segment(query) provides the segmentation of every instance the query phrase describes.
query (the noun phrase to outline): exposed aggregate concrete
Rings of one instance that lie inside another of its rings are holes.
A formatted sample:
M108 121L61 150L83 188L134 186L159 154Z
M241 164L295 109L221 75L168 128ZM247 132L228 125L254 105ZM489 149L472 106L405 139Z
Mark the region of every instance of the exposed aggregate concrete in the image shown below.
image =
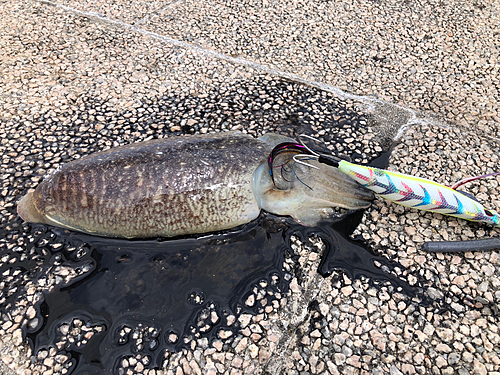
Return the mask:
M154 1L142 2L119 1L121 0L106 2L105 3L98 1L89 0L84 2L74 1L68 1L63 4L74 9L83 11L87 10L91 10L96 16L100 16L125 22L132 25L138 25L147 21L169 8L178 4L181 0Z
M454 1L316 1L224 1L214 0L201 3L187 0L161 14L144 25L149 29L234 56L243 56L283 71L291 71L309 79L323 82L360 95L371 95L415 109L428 111L463 124L468 123L481 126L493 126L498 120L499 84L498 77L500 52L498 42L500 18L499 3L492 1L476 2Z
M376 157L410 118L412 113L375 102L349 100L235 64L164 43L95 18L81 17L61 8L30 1L10 1L0 7L0 37L2 82L0 86L1 172L0 205L2 223L15 221L15 204L22 194L62 163L102 149L151 138L236 129L257 135L270 131L315 132L334 152L358 154L358 162ZM463 177L497 171L500 142L498 110L498 3L389 3L385 2L261 3L185 2L169 3L63 3L78 10L95 12L231 55L238 55L360 94L370 94L421 110L427 110L472 127L416 125L408 129L390 158L390 168L450 185ZM424 279L424 293L430 303L406 296L389 285L375 285L369 280L350 280L340 271L323 280L316 272L323 247L320 242L293 244L298 257L289 293L262 314L239 316L241 331L233 336L229 330L211 344L205 339L191 342L191 350L166 354L162 369L149 369L148 359L140 354L122 361L125 374L253 373L410 374L498 374L500 370L499 345L500 253L428 254L418 248L424 241L473 239L500 235L500 230L452 218L414 211L378 199L368 211L357 232L377 251L408 268L401 274L414 286ZM84 275L88 270L69 267L55 260L45 273L34 276L9 271L1 276L2 306L7 295L21 291L19 300L1 315L0 329L2 374L65 374L72 359L61 351L73 345L85 345L101 325L77 319L62 327L54 347L34 354L23 339L21 326L36 327L42 318L34 307L44 293ZM467 184L464 189L475 194L486 207L500 210L499 177ZM30 240L20 227L0 246L14 255L0 258L1 265L31 256L25 249ZM228 25L238 25L238 32L226 32ZM148 328L135 329L137 340ZM57 249L58 244L47 238L45 243ZM42 269L34 258L34 269Z

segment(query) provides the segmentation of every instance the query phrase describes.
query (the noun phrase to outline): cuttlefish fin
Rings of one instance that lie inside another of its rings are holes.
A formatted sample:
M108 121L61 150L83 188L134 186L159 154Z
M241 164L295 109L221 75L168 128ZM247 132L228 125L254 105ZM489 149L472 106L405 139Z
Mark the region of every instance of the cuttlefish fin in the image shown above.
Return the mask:
M45 215L41 214L34 204L34 198L33 196L34 190L30 189L26 195L20 200L17 206L17 210L18 214L24 221L34 223L47 223L46 218L45 220Z

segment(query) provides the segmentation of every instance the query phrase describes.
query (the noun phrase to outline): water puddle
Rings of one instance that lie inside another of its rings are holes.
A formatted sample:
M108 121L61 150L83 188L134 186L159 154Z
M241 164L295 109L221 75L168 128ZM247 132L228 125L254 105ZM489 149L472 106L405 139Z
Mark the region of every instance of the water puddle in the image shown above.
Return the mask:
M37 285L55 285L51 291L43 293L43 298L37 305L37 317L28 322L25 332L37 354L43 358L52 348L65 357L68 371L77 374L121 373L122 361L140 358L144 368L161 368L166 353L177 352L198 338L222 339L227 346L238 329L238 316L243 313L256 314L270 312L279 308L279 301L288 288L295 271L283 268L285 260L297 258L290 245L292 234L306 243L311 236L320 235L326 246L319 269L320 274L327 276L339 268L353 278L365 276L378 281L389 282L411 296L418 292L390 271L402 267L366 249L363 242L352 239L350 235L361 219L363 211L347 214L342 220L312 228L301 227L290 219L263 214L255 221L236 230L204 237L167 240L133 241L101 238L46 226L21 224L5 238L9 241L24 244L2 252L2 256L12 257L0 270L4 278L11 276L10 287L22 291L22 280L33 279ZM14 290L2 303L4 309L20 296Z
M128 241L99 238L41 225L29 225L16 218L0 227L0 310L12 317L21 315L25 334L33 348L33 367L51 357L68 374L122 374L124 367L159 368L169 353L177 352L199 338L207 341L221 339L226 350L239 328L238 318L242 313L267 314L281 308L279 302L288 290L291 280L301 272L291 244L292 235L307 243L310 236L320 236L325 244L318 272L326 276L339 269L352 278L364 276L381 283L388 282L410 295L417 293L395 271L401 266L371 252L363 242L352 238L351 233L361 220L362 212L357 212L333 223L325 223L314 228L305 228L288 219L264 214L256 221L235 230L203 237L154 241ZM353 162L376 159L374 166L384 167L391 152L379 153L377 146L386 150L398 127L409 121L405 112L389 112L370 99L371 110L361 113L352 104L317 88L282 79L254 78L248 81L237 81L229 89L209 91L207 95L167 96L144 101L140 127L128 120L134 116L131 112L120 112L108 103L92 98L80 103L79 121L59 132L42 117L33 121L51 136L57 137L58 151L53 150L54 143L43 140L43 148L55 153L47 159L33 153L24 163L45 163L55 168L59 157L63 162L104 148L109 142L126 143L142 140L146 137L194 133L200 130L243 127L256 137L263 129L295 137L301 133L317 135L321 142L308 142L313 149L348 155ZM15 202L23 192L35 185L28 176L38 176L36 170L24 169L23 177L14 176L19 166L11 159L6 173L13 183L8 188L8 202ZM87 112L96 108L112 112L118 120L96 134ZM394 117L392 130L369 139L367 126L378 128ZM195 113L199 122L193 126L183 125L182 119ZM5 219L16 215L15 206L2 211ZM78 122L89 125L90 131L80 132ZM131 135L129 129L142 129L142 135ZM64 113L62 118L73 118L75 113ZM224 112L206 109L228 108ZM364 140L369 140L370 148L366 149ZM30 147L29 142L15 147ZM168 130L163 124L172 124Z

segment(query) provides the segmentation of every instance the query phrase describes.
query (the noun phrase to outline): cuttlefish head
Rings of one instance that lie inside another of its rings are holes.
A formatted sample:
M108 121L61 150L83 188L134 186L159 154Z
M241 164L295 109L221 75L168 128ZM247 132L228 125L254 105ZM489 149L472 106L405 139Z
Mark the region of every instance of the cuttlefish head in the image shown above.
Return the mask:
M369 206L374 198L374 194L334 167L319 163L315 160L307 160L308 166L297 162L292 158L299 152L285 152L276 156L272 163L272 176L270 172L270 166L267 162L260 165L253 175L252 186L255 197L260 208L268 212L278 215L289 215L302 225L311 226L317 225L321 221L336 216L339 208L354 210L365 208Z

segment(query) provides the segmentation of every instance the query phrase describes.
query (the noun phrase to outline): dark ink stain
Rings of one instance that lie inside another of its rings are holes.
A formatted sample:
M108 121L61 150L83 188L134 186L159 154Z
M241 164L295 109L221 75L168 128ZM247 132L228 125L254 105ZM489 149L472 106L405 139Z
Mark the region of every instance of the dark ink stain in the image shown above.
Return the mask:
M238 331L238 320L229 325L228 318L244 313L259 314L264 306L256 298L253 305L246 304L250 296L264 293L268 306L287 292L292 276L301 277L298 264L287 273L283 268L283 261L297 258L290 245L291 234L299 235L306 242L309 235L319 234L327 245L319 271L325 276L340 268L353 277L365 275L379 281L401 285L411 294L416 292L393 275L375 266L375 262L392 267L399 266L368 250L362 241L352 239L350 235L362 213L354 213L335 223L324 223L316 228L303 228L289 219L264 214L256 221L236 230L208 236L160 241L122 241L89 236L41 225L32 225L15 218L15 207L7 207L2 212L0 232L0 284L0 311L11 313L19 302L26 303L26 283L31 282L45 292L35 306L36 314L23 328L34 349L33 361L40 349L53 348L70 358L67 368L74 374L121 373L117 369L121 360L140 353L149 360L145 368L160 367L164 351L177 351L186 346L185 339L201 337L213 340L221 329ZM264 78L234 82L231 89L211 89L203 97L183 96L145 97L140 103L143 115L137 117L137 110L121 112L110 103L83 95L72 103L81 110L62 113L48 122L43 116L31 121L46 133L42 140L42 150L57 148L50 161L72 161L75 154L82 156L101 150L113 143L122 144L143 140L150 135L154 138L208 129L242 127L255 136L263 130L276 131L295 137L299 134L322 134L319 139L344 146L342 153L350 153L344 138L360 138L361 130L371 117L352 111L333 95L314 88L274 77L271 84ZM28 188L33 187L30 177L40 177L33 167L30 175L17 176L18 166L8 158L8 200L13 202ZM49 161L36 152L26 156L26 161L44 169ZM353 161L378 157L381 153L372 151L367 155L356 154L355 150L349 155ZM104 115L111 120L104 129L96 130L97 115ZM71 270L77 275L68 282L60 271L61 266ZM393 137L381 135L372 144L385 144ZM194 125L183 124L188 117L196 120ZM264 110L264 101L272 103L272 107ZM264 87L268 98L261 99ZM88 114L90 110L97 111L93 117ZM52 282L56 286L47 293ZM48 141L50 135L58 141ZM59 126L67 121L71 125Z
M413 297L418 291L389 271L402 266L370 252L362 241L351 238L351 234L361 220L363 211L355 211L334 222L325 223L314 228L302 227L289 218L282 218L264 213L255 221L235 230L203 237L161 240L140 240L134 241L102 238L41 225L22 225L17 229L26 231L33 239L32 256L2 267L1 273L8 268L21 270L21 275L30 274L30 269L39 269L29 277L36 279L46 274L49 267L68 266L82 274L66 284L60 283L37 304L39 324L25 329L36 354L40 349L54 347L71 358L73 374L119 373L118 369L124 359L138 354L147 359L148 368L161 368L165 351L176 352L188 346L193 339L206 338L211 341L219 337L219 330L231 331L233 335L224 342L229 343L239 329L238 316L243 313L260 314L274 300L279 301L288 290L289 284L295 272L300 273L298 266L288 274L282 266L286 258L297 259L291 247L291 234L307 243L310 236L320 236L326 245L318 272L325 277L340 269L353 279L363 276L382 282L388 282ZM12 304L15 292L3 307ZM63 244L58 251L52 244ZM376 262L387 269L382 270Z

